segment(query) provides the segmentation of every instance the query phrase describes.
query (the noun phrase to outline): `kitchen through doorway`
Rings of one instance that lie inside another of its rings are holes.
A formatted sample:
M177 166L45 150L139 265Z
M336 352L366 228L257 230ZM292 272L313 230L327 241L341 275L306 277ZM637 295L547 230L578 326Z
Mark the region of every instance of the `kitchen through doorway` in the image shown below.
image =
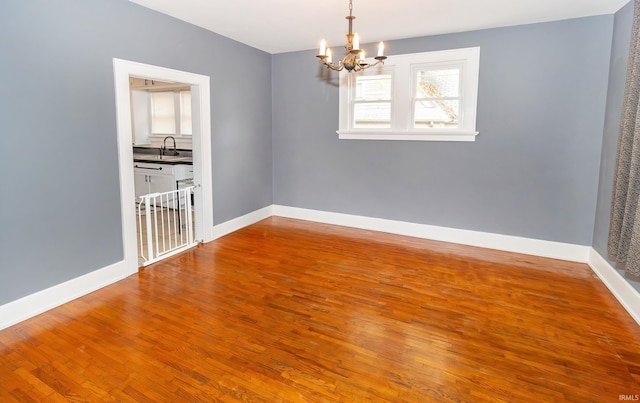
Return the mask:
M191 99L191 86L185 83L163 81L142 77L129 76L132 121L133 123L132 138L136 216L136 233L139 266L145 266L195 246L194 228L196 223L194 189L192 104Z
M174 195L154 203L161 208L161 212L153 211L172 225L177 221L181 229L187 217L167 218L167 214L184 211L186 203L193 206L191 219L194 225L193 240L199 242L210 242L213 238L213 219L211 156L211 138L209 77L201 75L118 59L114 59L114 69L118 126L118 139L124 256L128 272L134 273L139 268L139 250L146 247L140 241L138 220L140 216L136 201L143 191L153 194L163 194L162 190L177 189L193 186L193 196L178 198ZM145 118L149 126L155 96L151 93L165 93L158 96L156 113L170 115L170 107L157 105L171 97L191 104L190 129L187 116L180 113L180 108L174 105L174 110L179 114L173 124L179 131L171 134L168 128L144 129ZM149 105L148 112L137 113L146 98ZM191 132L191 149L189 149L187 132ZM141 167L147 167L146 171L136 172Z

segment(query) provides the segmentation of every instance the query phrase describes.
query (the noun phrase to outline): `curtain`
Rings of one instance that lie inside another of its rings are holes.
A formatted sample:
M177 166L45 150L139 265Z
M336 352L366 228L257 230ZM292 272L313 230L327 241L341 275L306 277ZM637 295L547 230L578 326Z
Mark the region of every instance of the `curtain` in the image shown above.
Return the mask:
M635 0L632 33L620 131L612 200L611 216L608 245L608 253L625 271L626 276L635 280L640 280L640 209L638 208L640 195L640 49L640 0Z

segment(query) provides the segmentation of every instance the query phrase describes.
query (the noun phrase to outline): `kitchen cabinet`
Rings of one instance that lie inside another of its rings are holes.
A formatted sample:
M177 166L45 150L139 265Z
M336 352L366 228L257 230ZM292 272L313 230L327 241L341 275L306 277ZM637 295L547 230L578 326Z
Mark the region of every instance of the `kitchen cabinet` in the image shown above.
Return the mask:
M146 163L134 162L134 176L135 196L137 197L153 193L161 193L176 190L176 181L193 177L193 165L179 164L174 165L168 164Z
M193 179L193 165L181 164L179 165L175 165L174 168L174 178L176 181L186 179Z
M135 197L137 198L144 195L149 193L148 175L147 171L136 168L134 168L134 177Z
M173 190L174 186L171 186L173 175L173 166L164 164L142 163L134 163L134 175L135 193L136 197L152 193L158 193Z

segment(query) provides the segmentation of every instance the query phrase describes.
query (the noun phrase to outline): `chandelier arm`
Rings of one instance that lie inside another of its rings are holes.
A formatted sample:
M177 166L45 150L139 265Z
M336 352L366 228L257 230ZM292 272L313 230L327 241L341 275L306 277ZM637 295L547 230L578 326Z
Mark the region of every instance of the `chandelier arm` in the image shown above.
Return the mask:
M353 14L353 0L349 0L349 16L346 17L348 24L347 43L345 44L346 56L341 60L339 60L337 65L333 62L328 62L329 56L329 49L325 50L325 40L321 42L320 52L317 56L324 65L331 70L338 71L345 69L349 72L357 72L380 64L384 64L384 60L388 57L382 55L383 43L380 41L379 54L373 59L377 60L373 63L367 63L364 58L364 51L362 51L362 59L359 58L360 52L359 45L359 41L355 41L356 37L353 33L353 21L356 17Z

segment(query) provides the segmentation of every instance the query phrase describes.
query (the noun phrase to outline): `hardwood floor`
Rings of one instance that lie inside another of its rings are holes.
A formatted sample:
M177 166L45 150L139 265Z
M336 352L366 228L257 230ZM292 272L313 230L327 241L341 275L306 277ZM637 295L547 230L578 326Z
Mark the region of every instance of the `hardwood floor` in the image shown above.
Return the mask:
M614 402L640 394L640 328L586 265L274 217L145 269L136 275L0 332L0 401L187 401L430 402L541 402L545 401Z

